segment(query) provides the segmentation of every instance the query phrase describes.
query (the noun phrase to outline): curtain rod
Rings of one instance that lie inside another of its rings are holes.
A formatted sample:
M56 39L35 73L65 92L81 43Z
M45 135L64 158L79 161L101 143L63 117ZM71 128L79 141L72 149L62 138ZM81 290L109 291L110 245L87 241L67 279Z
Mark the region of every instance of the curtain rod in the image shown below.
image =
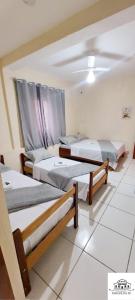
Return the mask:
M34 81L30 82L27 81L27 80L19 78L14 78L16 77L12 78L14 81L18 81L23 82L23 81L28 83L29 84L35 84L36 86L40 85L41 86L46 87L50 89L61 90L59 91L65 92L65 90L61 88L51 87L47 85L40 83L35 83Z

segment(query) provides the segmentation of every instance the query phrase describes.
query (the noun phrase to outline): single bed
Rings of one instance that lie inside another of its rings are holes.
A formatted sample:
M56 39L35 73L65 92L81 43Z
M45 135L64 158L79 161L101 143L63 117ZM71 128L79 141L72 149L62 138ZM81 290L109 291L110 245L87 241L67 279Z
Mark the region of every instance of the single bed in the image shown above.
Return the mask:
M59 150L59 155L62 157L68 158L80 161L91 162L93 161L98 162L103 162L104 158L109 160L109 165L111 169L115 170L117 167L118 162L121 157L124 156L125 152L126 152L125 145L124 143L119 141L100 140L84 138L81 140L77 140L69 145L63 144L60 145Z
M29 293L31 289L29 277L29 271L44 253L53 242L61 233L63 229L70 220L74 217L74 227L77 228L78 224L78 197L77 184L75 184L69 191L64 193L59 199L56 199L24 209L10 213L9 212L9 217L13 234L14 241L19 264L22 280L26 296ZM12 184L12 190L15 189L16 190L22 188L40 186L41 183L29 177L12 170L8 170L1 173L2 178L3 182L6 182ZM0 156L0 162L4 163L4 159L3 156ZM53 186L49 188L54 189Z
M79 199L81 199L85 201L87 200L90 206L92 204L93 196L98 189L104 184L107 184L108 172L108 161L107 161L103 163L98 163L98 165L91 165L92 171L83 175L79 176L76 176L69 181L64 190L68 190L73 184L75 182L79 183L78 184L78 195ZM54 170L58 171L58 169L56 168L63 167L67 167L67 171L69 166L75 166L75 167L81 163L77 161L67 159L56 156L43 160L38 163L35 164L31 161L22 153L21 156L21 162L22 166L23 174L32 174L34 179L41 181L46 182L54 186L58 187L57 183L50 177L50 171Z

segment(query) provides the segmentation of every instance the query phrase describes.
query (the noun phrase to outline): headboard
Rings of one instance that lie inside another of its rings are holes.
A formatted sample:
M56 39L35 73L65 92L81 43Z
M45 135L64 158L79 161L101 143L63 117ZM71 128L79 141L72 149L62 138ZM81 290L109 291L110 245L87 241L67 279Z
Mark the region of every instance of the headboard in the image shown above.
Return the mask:
M4 163L4 156L2 155L0 155L0 161L3 165Z

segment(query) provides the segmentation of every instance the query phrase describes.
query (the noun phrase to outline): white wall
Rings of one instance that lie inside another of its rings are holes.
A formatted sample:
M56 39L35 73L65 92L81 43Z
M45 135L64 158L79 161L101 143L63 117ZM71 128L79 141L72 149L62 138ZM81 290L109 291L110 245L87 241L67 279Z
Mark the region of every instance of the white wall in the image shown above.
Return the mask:
M2 84L1 77L0 78L0 151L1 153L6 151L7 148L11 150L11 149L10 134L8 125L8 121L6 109L6 105L5 105L3 92L2 88Z
M102 79L98 79L93 85L85 85L84 90L82 87L83 94L80 94L80 89L74 90L74 102L72 114L74 114L75 121L74 122L74 130L83 133L92 138L104 138L108 139L121 140L125 142L128 149L133 150L133 144L135 141L135 76L132 74L121 73L117 74L113 73L109 75ZM131 117L130 119L121 119L122 106L129 106L132 108Z

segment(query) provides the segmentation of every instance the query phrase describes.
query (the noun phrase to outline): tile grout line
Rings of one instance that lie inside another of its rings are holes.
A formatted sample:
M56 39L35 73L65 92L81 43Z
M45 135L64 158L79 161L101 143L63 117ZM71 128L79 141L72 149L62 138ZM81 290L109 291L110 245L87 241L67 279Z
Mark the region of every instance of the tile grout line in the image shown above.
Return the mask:
M113 271L111 272L116 273L116 271L112 269L112 268L108 266L98 259L89 253L87 253L84 249L84 253L91 257L99 263L103 265L105 267L109 269L111 270L109 271Z
M112 232L116 233L121 236L131 241L134 239L132 238L130 238L116 231L115 230L108 227L101 223L99 223L99 225L107 229L112 231Z
M134 230L133 239L131 245L129 256L127 265L126 272L128 272L129 265L132 251L134 242L135 232L135 228Z
M135 233L135 229L134 228L134 232L132 241L130 250L128 260L126 271L127 272L129 265L131 255L134 239L133 241ZM132 159L131 161L126 169L126 170L120 181L119 185L118 185L116 190L117 192L118 187L120 184L122 180L127 174L129 168L132 163ZM119 193L123 195L125 194ZM132 198L134 197L132 196L131 196Z
M90 256L91 257L99 263L101 264L112 271L115 272L115 271L108 266L103 263L99 260L85 251L85 249L92 236L96 230L99 224L100 225L104 227L117 233L116 231L113 230L107 227L100 223L100 221L103 216L109 205L111 206L110 203L112 200L112 199L116 193L119 185L126 174L127 171L131 163L130 163L128 167L127 166L126 171L123 175L117 186L115 191L112 196L110 200L106 205L106 207L103 213L99 219L98 222L90 218L87 219L91 220L96 223L95 229L93 231L88 241L83 249L81 248L77 245L68 239L66 237L62 236L64 238L74 245L75 246L79 248L82 251L77 260L75 264L71 270L63 286L58 294L56 292L42 277L34 268L33 270L42 281L43 282L53 291L57 298L55 299L59 299L61 293L75 268L79 261L83 253ZM129 265L130 258L133 244L134 240L132 240L132 245L130 251L130 253L129 257L128 264ZM121 235L123 234L118 233L120 235L126 238L128 237ZM134 238L135 233L135 229L134 231L133 238ZM82 216L87 218L86 216L82 215ZM104 203L104 201L100 201L103 203ZM118 210L120 210L119 208ZM81 216L81 213L80 214ZM128 266L127 267L128 269Z
M82 248L76 244L68 238L66 236L62 235L62 237L77 247L83 251L85 249L87 242L86 243L84 247ZM95 221L91 220L93 219L88 219L90 220L94 223L96 223L95 226L94 230L93 231L90 235L88 241L92 238L91 237L96 229L99 223ZM82 216L86 218L88 217Z
M116 189L114 193L113 192L111 199L110 200L106 205L106 207L101 216L97 222L97 225L91 236L87 242L84 248L84 250L87 246L87 245L89 242L92 236L96 230L99 224L100 225L101 225L100 221L103 216L105 213L112 199L117 191L117 188ZM123 177L122 177L118 185L118 186L116 187L118 187ZM105 203L103 202L101 201L101 203ZM111 230L110 227L109 229Z
M34 268L32 270L34 271L36 275L40 278L42 282L46 284L52 291L53 292L54 292L57 297L59 296L56 292L46 281Z
M90 238L86 244L84 250L83 251L88 254L90 254L86 252L85 249L87 246L87 245L89 242L92 236L96 230L99 224L100 225L101 225L109 230L111 230L116 233L126 238L128 237L126 237L124 236L119 233L118 233L115 231L107 227L106 227L100 223L101 218L102 218L106 211L109 205L117 191L118 187L120 184L125 175L126 171L121 178L121 180L120 180L118 185L117 186L115 191L112 196L110 200L107 204L105 209L103 213L99 219L97 223L98 223ZM128 238L130 241L131 239ZM101 263L103 262L100 262L100 259L99 262ZM106 266L109 268L111 267ZM91 254L90 256L92 256L94 258ZM97 258L96 260L98 261ZM102 203L104 203L103 201Z
M60 291L58 295L60 298L60 295L66 284L74 270L80 259L84 251L81 249L82 251L77 260L75 264L71 270L68 276L67 277L67 278Z
M87 254L86 253L84 250L87 244L87 242L85 246L83 249L78 246L77 247L82 250L82 251L75 264L71 271L64 284L59 294L58 295L59 297L66 284L69 279L69 278L74 270L80 259L83 253ZM88 241L89 241L91 237L95 231L98 225L97 221L96 224L95 228L92 233ZM68 239L69 242L76 246L74 243L69 240Z
M98 226L98 225L102 225L99 223L101 219L109 205L112 199L116 193L119 185L120 185L121 182L124 177L126 172L125 172L122 177L120 181L119 182L118 186L117 186L115 191L112 196L103 213L99 219L97 223L97 225L92 233L92 234L89 239L82 251L82 252L79 257L77 261L66 280L59 294L58 295L59 297L66 284L69 279L69 278L74 270L80 259L83 253L87 254L88 255L98 262L99 263L106 267L112 271L115 272L115 271L111 269L111 268L107 266L99 260L94 257L85 251L85 249L92 236L96 230ZM130 167L128 166L126 170ZM96 222L93 220L92 220L92 221ZM73 245L75 245L74 242ZM104 203L103 201L102 203ZM88 219L90 219L89 217ZM70 240L69 242L71 242Z
M117 206L111 205L109 203L109 206L123 212L131 216L135 217L135 214L129 212L121 208L115 207ZM122 193L122 195L123 195L123 194Z

